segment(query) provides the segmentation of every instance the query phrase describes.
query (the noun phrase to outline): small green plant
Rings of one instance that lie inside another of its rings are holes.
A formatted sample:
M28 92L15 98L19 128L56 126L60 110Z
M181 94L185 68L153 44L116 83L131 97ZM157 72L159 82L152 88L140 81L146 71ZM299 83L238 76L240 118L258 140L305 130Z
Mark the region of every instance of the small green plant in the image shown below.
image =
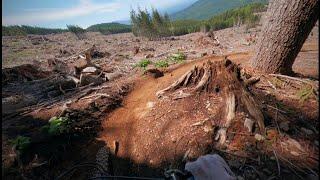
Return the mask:
M68 132L68 125L69 119L66 117L53 117L49 120L49 124L42 127L41 130L44 132L48 133L50 135L58 135L62 134L66 132Z
M147 67L150 63L151 64L153 63L148 59L143 59L141 60L133 66L135 67L139 67L144 69L145 71Z
M167 60L159 60L161 61L157 61L155 64L155 67L160 68L170 67L169 66L169 64Z
M20 136L20 135L18 136L14 139L10 141L9 141L15 148L17 150L21 152L25 151L28 147L30 145L30 141L31 142L29 137Z
M310 86L305 86L303 87L298 91L296 95L299 99L299 100L303 102L308 99L313 92L313 88Z
M175 53L168 57L169 60L175 63L182 63L186 58L186 56L181 52L177 52L179 53Z

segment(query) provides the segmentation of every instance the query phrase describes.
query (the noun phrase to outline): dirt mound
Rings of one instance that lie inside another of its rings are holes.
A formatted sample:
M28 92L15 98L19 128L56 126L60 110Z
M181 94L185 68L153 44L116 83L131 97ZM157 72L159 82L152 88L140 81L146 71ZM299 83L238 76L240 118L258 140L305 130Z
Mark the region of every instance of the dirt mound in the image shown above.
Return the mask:
M248 173L248 170L239 170L239 164L243 159L247 163L251 163L258 171L267 170L273 172L277 172L277 163L281 163L282 168L289 172L285 177L289 176L291 170L307 173L306 167L313 170L319 162L311 158L318 156L313 143L315 137L295 136L277 131L277 122L280 118L280 114L274 114L274 110L265 108L279 102L259 91L251 91L256 99L263 104L252 105L262 109L265 118L266 136L262 136L257 122L252 128L252 132L248 132L247 123L252 118L249 111L237 111L226 133L226 138L223 147L215 138L219 131L225 124L225 119L226 100L223 91L231 87L221 85L218 94L212 86L203 86L203 92L194 94L190 96L183 95L189 92L186 87L176 88L167 96L157 99L156 92L169 86L195 66L199 67L208 60L212 62L222 60L224 57L210 57L181 66L167 73L162 77L155 79L151 77L144 77L136 82L134 90L129 94L122 107L117 109L109 115L103 124L103 130L100 134L99 140L105 141L117 157L130 159L134 162L140 164L146 164L151 167L164 168L180 165L187 161L208 153L216 153L223 154L234 171L238 174ZM239 62L248 56L241 54L228 56L233 61ZM298 117L282 113L281 119L293 119ZM245 109L245 107L237 105L235 109ZM280 162L273 160L275 153ZM295 163L296 168L287 163ZM122 171L122 175L129 175ZM201 82L199 79L193 82ZM204 71L199 73L203 75Z
M31 81L36 80L47 77L50 75L50 72L47 72L39 70L39 68L34 66L35 65L28 64L24 64L26 65L22 65L11 68L8 68L2 69L2 85L6 85L8 83L13 83Z

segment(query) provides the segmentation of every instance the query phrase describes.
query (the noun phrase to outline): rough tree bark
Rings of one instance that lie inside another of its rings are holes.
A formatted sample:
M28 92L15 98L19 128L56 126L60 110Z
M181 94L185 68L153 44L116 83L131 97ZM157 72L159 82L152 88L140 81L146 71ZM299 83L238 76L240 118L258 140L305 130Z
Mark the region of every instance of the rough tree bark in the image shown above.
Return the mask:
M273 0L269 2L269 6L267 12L267 22L264 23L262 33L256 54L251 61L251 65L258 70L268 73L292 74L292 66L295 59L316 22L318 18L319 6L319 0Z

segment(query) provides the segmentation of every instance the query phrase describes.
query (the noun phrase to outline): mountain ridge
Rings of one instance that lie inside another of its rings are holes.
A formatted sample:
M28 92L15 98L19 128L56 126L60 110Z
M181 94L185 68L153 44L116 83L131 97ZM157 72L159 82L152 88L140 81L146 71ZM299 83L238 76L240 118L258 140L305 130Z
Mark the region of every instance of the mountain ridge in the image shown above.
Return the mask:
M210 18L215 15L219 14L227 10L243 6L251 3L258 2L267 2L267 0L227 0L229 1L221 0L199 0L194 3L188 7L182 10L177 12L170 15L171 20L193 19L198 20L202 20Z

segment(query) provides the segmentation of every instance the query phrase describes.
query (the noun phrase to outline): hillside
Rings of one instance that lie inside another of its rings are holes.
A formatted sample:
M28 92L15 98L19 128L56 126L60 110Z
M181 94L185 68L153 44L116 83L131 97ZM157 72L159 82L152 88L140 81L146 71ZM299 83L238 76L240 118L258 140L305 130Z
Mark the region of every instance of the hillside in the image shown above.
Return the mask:
M110 23L106 23L96 24L91 26L86 29L89 31L95 31L100 32L104 34L111 34L118 33L131 32L131 27L130 25L122 24L114 22Z
M56 29L50 28L36 27L24 25L20 26L2 26L2 36L26 35L28 34L43 35L55 33L60 33L65 32L68 30L64 29L54 28Z
M226 1L222 0L199 0L193 4L185 9L171 15L171 19L175 20L182 19L196 19L200 20L207 19L213 16L223 12L227 10L242 6L250 3L257 2L267 2L267 0L230 0Z

